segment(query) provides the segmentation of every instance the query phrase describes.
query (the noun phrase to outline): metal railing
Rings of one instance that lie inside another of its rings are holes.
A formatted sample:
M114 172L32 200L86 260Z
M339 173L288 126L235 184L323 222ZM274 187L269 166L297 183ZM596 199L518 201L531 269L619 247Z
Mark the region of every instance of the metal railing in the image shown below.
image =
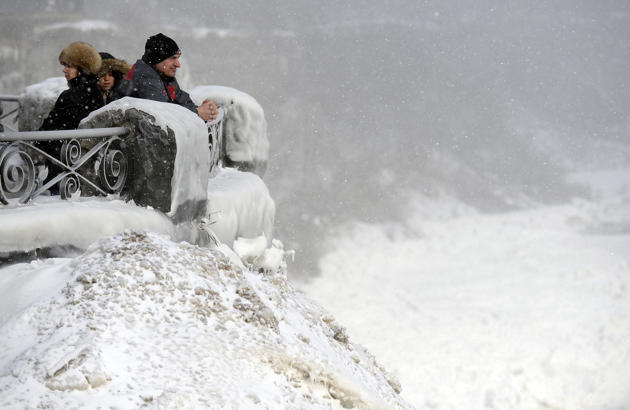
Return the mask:
M53 131L13 132L0 133L0 202L7 205L11 199L24 203L45 192L57 188L61 198L66 199L78 193L82 188L100 195L114 194L122 192L127 176L127 158L125 144L121 137L129 133L129 129L122 127ZM60 147L58 159L37 145L42 141L58 141ZM56 170L56 174L47 179L50 169ZM93 140L86 144L81 142L89 139Z
M128 176L127 147L123 137L129 133L129 129L121 127L50 131L16 131L2 120L17 112L19 108L19 96L0 94L0 102L18 102L18 107L4 115L0 109L0 203L7 205L12 201L24 203L41 194L58 191L62 199L70 198L80 191L98 195L118 194L122 191ZM223 148L222 144L225 110L219 106L218 115L214 120L207 123L211 174L220 166ZM47 147L42 147L42 141L48 141L59 145L59 155L51 154L49 142ZM7 129L11 131L3 132L2 124Z

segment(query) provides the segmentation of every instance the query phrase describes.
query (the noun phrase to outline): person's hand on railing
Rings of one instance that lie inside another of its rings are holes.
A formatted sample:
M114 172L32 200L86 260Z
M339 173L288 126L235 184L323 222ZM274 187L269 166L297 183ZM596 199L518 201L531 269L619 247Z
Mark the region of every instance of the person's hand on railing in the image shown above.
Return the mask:
M214 120L218 114L218 109L216 104L213 100L205 99L202 104L197 107L198 114L204 121L209 122Z

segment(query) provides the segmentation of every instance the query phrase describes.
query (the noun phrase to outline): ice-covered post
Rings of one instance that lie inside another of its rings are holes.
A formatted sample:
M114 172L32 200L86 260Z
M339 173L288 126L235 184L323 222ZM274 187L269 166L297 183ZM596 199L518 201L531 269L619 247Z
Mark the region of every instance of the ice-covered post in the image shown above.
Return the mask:
M225 112L222 147L223 165L254 173L262 177L266 170L269 157L269 143L267 133L267 124L263 109L254 97L242 91L230 87L205 85L196 87L190 91L191 97L195 103L199 104L206 99L214 100Z

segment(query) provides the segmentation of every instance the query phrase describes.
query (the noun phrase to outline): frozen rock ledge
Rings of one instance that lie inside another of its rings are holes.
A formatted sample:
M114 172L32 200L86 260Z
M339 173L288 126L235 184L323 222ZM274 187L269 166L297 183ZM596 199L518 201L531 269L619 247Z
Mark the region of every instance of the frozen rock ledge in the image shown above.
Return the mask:
M12 258L13 253L69 246L84 249L100 238L121 233L126 229L149 230L170 235L174 239L200 244L209 244L208 234L230 246L237 237L265 237L271 239L275 212L275 205L261 177L267 162L268 145L264 115L261 106L251 97L230 87L197 87L196 98L218 98L227 111L225 137L229 142L231 162L256 173L242 172L235 169L218 167L209 175L210 157L207 125L192 112L180 106L128 97L111 103L92 113L80 123L80 128L125 127L130 130L124 141L129 171L126 184L121 195L95 199L85 190L81 194L89 196L56 202L54 197L39 197L25 207L14 204L0 208L0 258ZM20 96L20 119L24 130L37 129L46 109L63 89L60 79L56 78L28 87ZM82 139L83 148L87 150L93 142Z

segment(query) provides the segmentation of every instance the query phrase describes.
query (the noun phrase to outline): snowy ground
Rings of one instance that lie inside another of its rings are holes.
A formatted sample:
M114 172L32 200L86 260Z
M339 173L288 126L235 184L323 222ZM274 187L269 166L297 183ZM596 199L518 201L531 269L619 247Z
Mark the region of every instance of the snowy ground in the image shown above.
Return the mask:
M630 223L629 179L625 177L625 199L610 196L597 202L574 201L570 204L486 216L457 206L440 205L441 218L421 207L406 227L394 225L356 225L329 239L331 250L320 262L322 276L301 286L304 291L329 309L354 339L365 346L400 378L404 396L418 408L441 409L630 409Z
M228 248L206 249L183 242L176 243L158 234L129 233L104 239L76 259L54 259L14 265L0 271L0 390L0 409L34 408L198 409L277 408L411 408L398 396L399 384L362 347L351 342L337 322L318 306L296 292L281 272L253 272L244 267Z

